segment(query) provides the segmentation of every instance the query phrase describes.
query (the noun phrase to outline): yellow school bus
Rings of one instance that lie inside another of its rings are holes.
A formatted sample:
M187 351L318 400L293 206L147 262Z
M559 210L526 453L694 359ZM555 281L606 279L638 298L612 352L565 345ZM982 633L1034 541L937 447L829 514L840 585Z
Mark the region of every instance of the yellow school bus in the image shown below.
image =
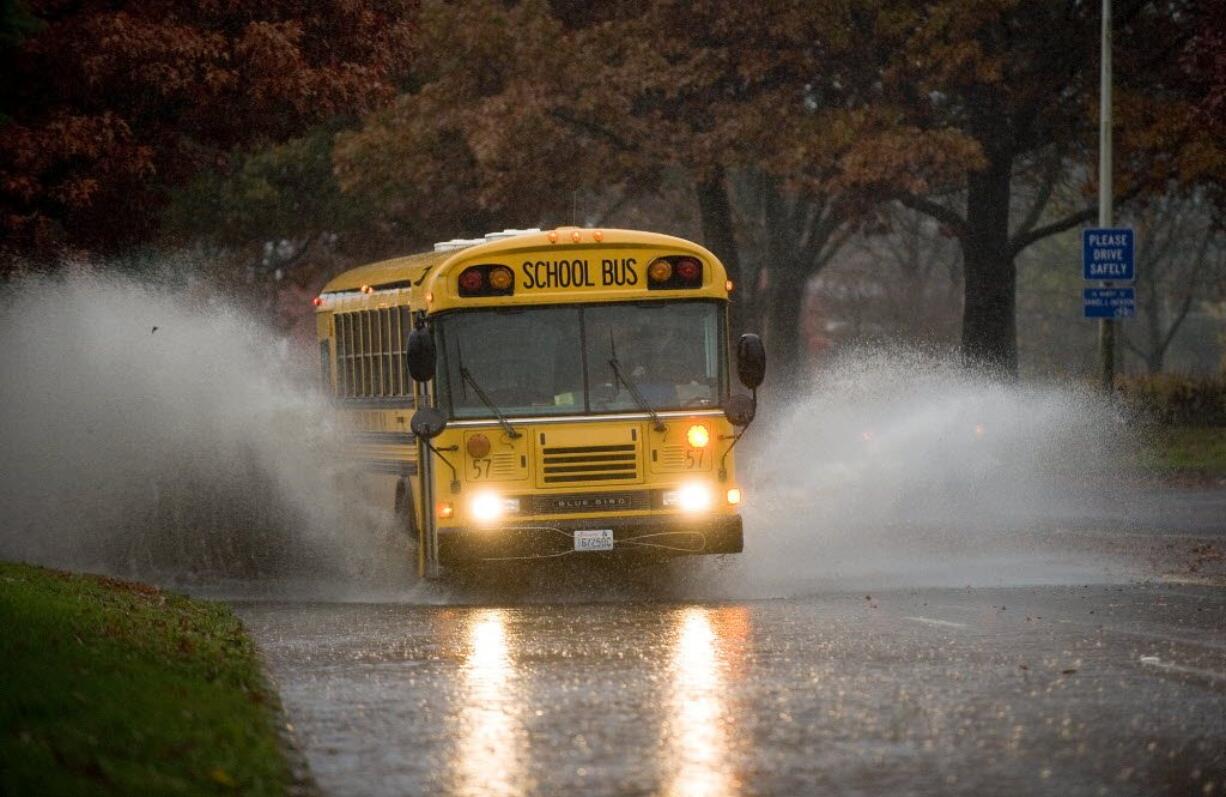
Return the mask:
M565 555L639 557L738 553L744 545L739 508L745 494L736 476L733 448L753 417L766 358L757 335L743 335L736 344L736 369L750 396L731 388L727 309L733 287L717 257L694 242L651 232L563 227L553 230L515 230L436 244L433 251L354 268L330 281L315 300L322 376L352 437L345 455L362 468L373 499L391 509L416 545L420 574L432 578L447 568Z

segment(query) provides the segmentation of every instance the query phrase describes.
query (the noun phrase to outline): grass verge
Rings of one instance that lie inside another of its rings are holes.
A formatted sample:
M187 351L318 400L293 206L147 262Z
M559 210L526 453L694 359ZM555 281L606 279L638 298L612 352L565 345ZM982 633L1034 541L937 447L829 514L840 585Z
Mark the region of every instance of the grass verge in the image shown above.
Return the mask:
M283 794L292 779L277 738L275 698L264 682L253 646L233 614L223 605L189 599L148 586L100 577L68 574L30 566L0 563L0 794Z
M1201 475L1215 478L1226 477L1226 427L1161 426L1148 432L1136 456L1136 464L1143 469L1162 475Z

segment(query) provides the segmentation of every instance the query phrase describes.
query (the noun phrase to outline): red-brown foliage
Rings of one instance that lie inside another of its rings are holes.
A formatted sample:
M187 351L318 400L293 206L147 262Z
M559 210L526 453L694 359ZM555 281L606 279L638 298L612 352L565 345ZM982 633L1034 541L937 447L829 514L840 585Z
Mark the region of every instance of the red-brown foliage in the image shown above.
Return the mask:
M0 89L0 110L10 118L0 122L0 234L9 253L46 254L66 246L107 253L150 235L167 190L206 167L220 165L234 148L282 139L317 121L365 112L393 95L411 57L414 27L413 0L298 2L289 0L147 0L141 2L34 0L29 10L43 22L42 28L0 56L6 85Z

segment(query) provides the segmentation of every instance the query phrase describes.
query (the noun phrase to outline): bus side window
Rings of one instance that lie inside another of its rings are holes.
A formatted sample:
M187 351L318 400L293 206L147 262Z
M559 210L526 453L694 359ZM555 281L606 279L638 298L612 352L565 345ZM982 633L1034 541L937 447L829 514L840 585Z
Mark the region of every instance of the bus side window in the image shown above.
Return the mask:
M414 394L414 387L408 367L407 337L412 329L411 309L407 306L403 306L399 308L400 314L400 324L397 334L398 343L399 370L401 381L401 388L400 395L408 396Z
M330 392L333 388L330 357L330 345L329 341L325 340L320 342L321 373L322 383Z

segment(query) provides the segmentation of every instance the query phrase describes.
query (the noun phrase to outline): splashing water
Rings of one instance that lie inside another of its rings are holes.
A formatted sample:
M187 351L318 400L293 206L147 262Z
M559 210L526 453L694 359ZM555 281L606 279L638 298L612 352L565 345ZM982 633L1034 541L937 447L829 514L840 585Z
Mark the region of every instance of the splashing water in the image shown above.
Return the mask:
M311 594L332 597L388 596L411 600L467 600L463 591L415 588L408 546L382 508L346 495L333 411L313 387L314 362L297 362L276 335L208 292L176 290L118 278L78 275L55 281L24 281L8 288L0 312L0 408L0 557L191 584L225 580L297 580ZM651 573L576 580L569 589L551 575L530 599L579 600L650 593L677 598L775 595L815 589L1080 578L1087 566L1041 552L1037 541L1076 510L1092 517L1101 494L1082 475L1108 469L1127 440L1115 412L1090 391L1002 384L975 378L946 358L909 352L852 352L821 372L806 390L764 408L739 457L739 474L747 486L746 553L720 562L681 561L659 584Z
M1067 387L1010 385L975 377L948 357L905 351L863 351L848 354L820 373L806 392L774 410L782 415L754 444L752 455L741 460L750 489L746 517L746 554L739 568L744 583L756 591L838 586L998 583L1011 580L1062 580L1084 574L1088 565L1040 550L1040 543L1072 515L1092 512L1102 498L1093 477L1119 459L1128 439L1116 410L1090 391Z
M61 280L26 280L7 289L0 312L0 373L0 506L0 557L143 577L151 580L285 577L330 575L359 580L401 577L408 569L407 556L390 556L368 529L388 527L366 504L349 501L337 485L344 482L333 455L336 432L325 400L310 387L309 368L292 360L286 343L216 296L79 273Z

